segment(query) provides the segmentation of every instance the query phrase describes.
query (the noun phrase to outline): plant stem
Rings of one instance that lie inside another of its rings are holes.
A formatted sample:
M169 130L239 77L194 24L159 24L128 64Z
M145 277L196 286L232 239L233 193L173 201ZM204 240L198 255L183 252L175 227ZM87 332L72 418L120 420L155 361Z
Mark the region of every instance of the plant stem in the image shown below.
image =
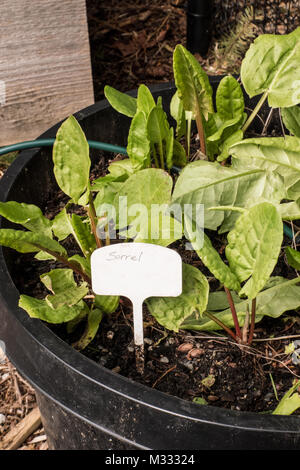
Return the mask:
M236 332L236 337L242 339L242 336L240 328L236 311L234 303L229 289L225 286L224 285L224 290L225 290L230 307L234 324Z
M191 128L192 120L190 116L187 120L187 124L186 139L186 144L187 160L189 160L190 156L190 151L191 133Z
M90 221L93 234L96 241L96 244L98 248L102 247L102 243L97 234L96 220L97 218L94 204L92 196L92 192L90 190L89 195L89 201L88 214Z
M208 317L210 319L216 323L222 328L236 341L237 341L237 338L235 334L220 320L211 313L209 312L204 312L204 315Z
M248 341L248 345L252 345L251 344L253 340L254 329L255 325L256 307L256 298L252 300L251 320L251 322L249 336Z
M158 159L154 143L152 146L152 147L154 162L156 168L160 168Z
M206 147L205 136L202 119L200 112L196 114L196 123L199 137L200 141L200 149L203 154L206 155Z
M110 241L109 228L109 224L108 221L105 227L105 232L106 246L110 245Z
M249 323L249 308L248 303L246 307L246 312L244 324L242 330L242 342L243 344L247 344L247 339Z
M245 133L248 128L256 116L262 106L268 95L268 89L262 96L254 109L251 114L248 118L243 127L242 130Z
M161 140L159 143L159 149L160 161L160 165L161 169L164 169L165 167L164 162L163 149L163 145Z
M58 261L67 266L82 277L88 284L91 284L91 280L89 276L80 269L75 264L71 262L66 258L58 253L44 247L37 244L34 245L39 249L39 250L44 251L55 258Z

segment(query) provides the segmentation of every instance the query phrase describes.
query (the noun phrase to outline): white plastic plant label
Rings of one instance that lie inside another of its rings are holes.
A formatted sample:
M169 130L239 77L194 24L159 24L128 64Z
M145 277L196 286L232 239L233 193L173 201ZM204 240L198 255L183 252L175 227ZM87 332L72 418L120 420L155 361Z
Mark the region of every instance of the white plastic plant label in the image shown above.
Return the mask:
M124 296L130 299L133 305L134 331L134 340L137 347L143 348L143 323L142 304L145 299L151 297L176 297L182 293L182 260L179 254L174 250L156 245L143 243L119 243L100 248L94 251L91 257L92 287L95 294L100 295L119 295Z

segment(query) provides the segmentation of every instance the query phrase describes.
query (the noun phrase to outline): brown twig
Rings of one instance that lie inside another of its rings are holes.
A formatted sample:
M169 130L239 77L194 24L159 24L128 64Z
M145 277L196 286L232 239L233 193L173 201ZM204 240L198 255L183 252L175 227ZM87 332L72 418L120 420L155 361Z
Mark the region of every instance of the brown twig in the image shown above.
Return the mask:
M221 321L215 316L212 313L208 312L204 312L204 315L208 317L208 318L216 323L222 328L236 341L237 339L236 335Z
M254 331L255 325L256 307L256 298L252 300L251 318L250 332L249 333L248 343L250 346L253 340Z
M166 371L156 380L152 386L152 388L155 388L158 383L169 373L175 369L176 369L176 365L173 366Z

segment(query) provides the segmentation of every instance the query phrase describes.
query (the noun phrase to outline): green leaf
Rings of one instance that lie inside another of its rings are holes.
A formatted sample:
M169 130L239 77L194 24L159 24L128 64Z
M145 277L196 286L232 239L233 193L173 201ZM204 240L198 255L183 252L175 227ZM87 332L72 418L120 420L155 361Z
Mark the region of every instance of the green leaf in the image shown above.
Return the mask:
M182 228L180 224L170 217L167 213L168 206L170 202L173 182L171 177L163 170L151 168L142 170L132 176L123 184L115 198L114 205L117 215L121 212L123 220L119 220L119 229L125 229L130 224L127 236L137 241L141 241L166 246L182 236ZM119 206L120 202L125 196L128 200L125 208ZM170 226L170 233L167 232Z
M97 309L93 309L88 314L86 327L84 332L80 339L74 344L73 345L74 348L80 351L85 349L88 345L94 338L99 328L100 322L101 322L103 317L103 313L101 310Z
M192 233L192 226L195 231L195 223L193 226L189 218L185 218L185 223L186 235L192 244L197 254L203 263L218 280L228 288L236 291L240 291L240 284L238 279L234 272L223 262L219 254L212 245L212 244L208 236L204 232L203 243L202 248L198 247L197 239L193 237Z
M53 148L53 152L54 172L56 180L63 192L72 198L76 204L80 197L88 187L89 181L89 175L91 163L89 156L89 146L85 136L79 124L74 116L70 116L61 126L58 130Z
M267 169L271 172L276 172L283 177L287 193L288 199L297 199L300 195L300 187L296 188L300 180L300 161L299 157L300 151L300 139L292 136L287 136L284 138L279 137L275 138L261 138L247 139L230 147L230 153L234 158L233 166L238 169L245 168L254 168Z
M186 117L182 102L179 97L178 95L178 91L176 91L171 100L170 107L170 113L173 118L176 122L177 123L176 132L176 138L179 139L184 136L186 135Z
M53 260L55 260L55 257L43 251L41 251L37 253L34 257L36 259L40 261Z
M300 253L296 250L295 250L290 247L286 247L285 250L285 251L287 258L288 264L295 269L300 271Z
M244 119L244 117L239 115L232 118L229 120L224 121L221 125L220 125L215 133L211 135L207 138L208 142L214 142L219 144L225 141L234 133L235 133L238 128L242 123Z
M66 268L59 268L50 271L50 272L41 275L40 278L43 283L47 289L53 293L58 293L63 292L69 288L72 288L77 286L74 279L73 270Z
M185 204L204 204L204 228L215 230L222 225L219 233L223 233L232 229L238 216L237 212L225 211L208 210L209 208L219 206L249 207L263 201L267 201L278 203L285 197L285 192L282 179L279 175L263 171L265 170L253 169L236 170L236 168L224 167L217 163L202 161L197 161L187 165L182 171L176 182L171 202L180 204L183 209Z
M300 386L300 381L298 380L299 381L295 381L294 385L289 389L280 401L276 408L273 412L272 414L277 415L290 415L299 408L300 408L300 394L296 391Z
M33 232L37 232L41 233L46 236L52 238L51 221L45 217L39 207L31 204L20 203L13 201L9 201L7 202L0 202L0 215L4 217L10 221L14 223L22 225L29 230Z
M102 312L106 314L110 314L115 312L119 305L119 296L106 296L96 295L95 298L95 304Z
M78 201L78 205L85 207L88 206L89 201L90 189L88 188L82 195L79 199Z
M72 334L76 329L77 326L86 318L90 311L87 305L85 303L85 308L81 311L79 315L72 320L68 321L66 325L66 329L68 334Z
M174 51L173 60L174 75L176 86L178 90L178 95L182 102L185 111L191 111L196 116L203 115L207 121L209 113L213 113L212 89L209 83L209 79L197 60L190 52L181 45L177 45Z
M45 251L50 254L56 254L61 256L65 256L67 254L65 249L56 241L42 234L35 233L31 232L25 232L20 230L6 229L0 229L0 245L12 248L13 249L22 253L29 253L34 252Z
M130 176L138 171L142 168L140 164L140 163L133 162L132 160L125 158L125 159L117 161L114 162L109 165L108 170L113 177L122 177L126 176L125 180Z
M141 112L137 112L132 120L129 131L128 138L127 153L132 162L137 163L143 168L150 167L150 143L148 138L147 127L147 118L144 112L140 111Z
M156 104L150 90L149 89L146 85L142 84L143 85L140 85L138 89L137 102L137 112L142 111L145 115L146 119L147 118L151 111L156 105Z
M101 189L99 189L98 193L94 201L94 206L96 211L97 217L104 217L107 213L107 204L114 205L114 200L116 196L122 187L124 183L119 182L111 183L110 184L102 185Z
M91 277L91 270L90 263L89 259L83 257L79 255L73 255L72 257L68 258L68 261L74 263L78 265L79 269L81 269L87 276Z
M91 229L89 221L84 222L81 217L73 213L71 218L69 214L68 214L65 208L54 218L52 227L55 235L59 241L63 240L72 234L74 238L81 250L85 256L89 256L96 247L96 243L94 237L91 232Z
M96 248L96 242L93 234L92 233L90 224L88 220L84 222L81 217L76 214L72 214L72 218L71 221L73 229L73 234L85 257L89 257Z
M222 142L220 146L220 154L217 158L217 162L221 162L227 159L230 155L229 148L230 150L231 146L238 142L240 142L243 138L243 131L241 130L237 130L231 135Z
M300 286L294 284L299 284L300 280L297 278L291 280L283 279L281 283L277 283L272 287L262 291L257 295L256 304L256 313L255 320L257 324L265 315L273 318L277 318L285 312L295 310L300 307ZM182 329L186 329L206 331L218 330L221 329L216 323L204 316L200 319L198 319L193 315L192 317L186 320L181 326ZM234 327L230 307L220 312L214 312L214 315L226 325L230 328ZM249 306L249 300L244 300L237 304L236 307L240 326L243 326L247 309Z
M174 153L174 143L175 141L174 136L174 132L173 128L170 128L166 138L166 147L165 160L165 164L168 170L170 170L171 169L173 165Z
M194 311L201 315L206 307L208 299L209 287L207 279L198 269L190 265L183 263L183 290L181 295L177 297L154 297L147 299L146 303L150 312L160 324L170 330L176 331L177 332L185 318L189 317Z
M87 295L89 289L86 283L82 283L80 286L76 286L72 288L67 289L63 292L60 292L54 295L50 295L46 296L45 300L51 308L56 309L67 306L68 307L72 307L78 303L82 299Z
M173 145L173 165L183 168L187 163L187 156L185 150L181 144L176 140L174 140Z
M154 155L158 152L160 159L159 164L162 169L164 169L166 161L168 169L172 166L173 147L173 142L174 138L173 133L170 129L167 119L166 113L161 108L156 106L151 111L148 117L147 126L148 137L150 141L151 148Z
M137 100L127 94L120 92L112 87L106 85L104 88L104 93L106 98L114 109L115 109L120 113L125 115L129 117L133 117L135 115L137 107Z
M245 106L243 93L241 87L235 78L231 76L226 76L221 80L217 89L216 96L216 103L217 111L220 117L223 121L227 121L243 115Z
M228 244L226 248L226 255L231 269L236 275L240 282L249 279L239 293L240 296L245 295L250 299L254 299L266 283L272 272L277 262L280 251L283 238L283 226L281 218L275 206L269 203L261 203L251 208L240 216L236 222L234 229L228 235Z
M221 311L228 308L228 298L226 293L223 289L222 291L219 291L211 292L209 296L207 307L207 311L211 311L213 312L217 311ZM230 291L231 295L235 304L242 302L242 300L234 291Z
M267 34L259 36L250 47L242 63L241 70L241 79L247 94L251 97L264 93L268 96L269 107L289 107L300 103L300 84L299 80L300 70L300 28L298 28L291 33L286 35L273 35Z
M66 208L65 207L62 211L57 214L53 220L52 227L53 232L59 241L65 240L70 234L73 234L73 228L71 222L70 216L68 214L66 210Z
M282 108L281 111L282 118L283 122L286 127L290 132L292 134L299 138L300 138L300 107L296 105L288 108Z
M108 202L112 199L108 196L106 196L106 192L108 194L114 193L120 188L121 184L126 181L129 177L144 167L142 164L132 160L125 158L125 159L111 163L108 168L109 174L94 180L90 191L95 191L102 192L102 196L99 194L99 200L104 199Z
M216 379L214 375L211 374L209 375L203 379L202 378L201 382L205 387L210 388L214 385Z
M85 308L85 303L81 301L76 305L71 306L73 307L64 306L57 308L53 308L47 304L48 303L44 300L37 299L26 295L21 295L19 301L19 307L23 308L28 314L32 318L37 318L44 321L48 323L58 324L68 322L72 320L78 316Z
M55 269L40 276L41 281L53 294L46 296L45 301L51 308L56 309L63 307L71 307L79 303L88 292L89 290L87 283L84 282L78 286L75 281L73 271L70 269L61 268L63 269Z
M207 405L208 403L204 398L200 397L194 397L193 400L193 402L199 405Z

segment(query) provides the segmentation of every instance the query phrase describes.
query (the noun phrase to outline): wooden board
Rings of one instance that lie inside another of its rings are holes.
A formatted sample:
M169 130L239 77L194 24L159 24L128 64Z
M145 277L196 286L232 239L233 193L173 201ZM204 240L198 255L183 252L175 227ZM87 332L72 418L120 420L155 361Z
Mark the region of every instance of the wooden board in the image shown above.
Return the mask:
M93 103L94 99L85 0L1 0L0 5L0 146L36 138L52 125L73 113Z
M5 435L0 445L0 450L15 450L40 426L41 422L40 410L36 407Z

